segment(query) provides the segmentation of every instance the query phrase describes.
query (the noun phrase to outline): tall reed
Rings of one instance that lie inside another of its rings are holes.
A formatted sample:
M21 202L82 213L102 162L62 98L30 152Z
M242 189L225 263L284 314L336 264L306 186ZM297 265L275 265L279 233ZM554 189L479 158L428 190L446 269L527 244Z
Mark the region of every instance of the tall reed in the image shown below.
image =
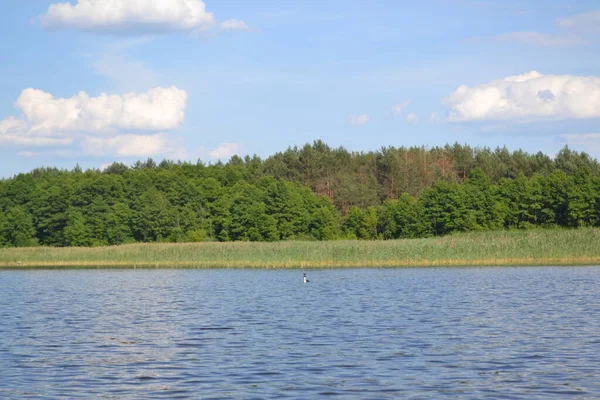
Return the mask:
M71 268L117 267L126 268L144 267L209 268L227 267L238 268L375 267L487 265L559 265L600 264L600 228L586 228L575 230L552 230L473 232L437 238L384 241L348 241L255 243L245 242L179 244L137 244L112 247L80 248L53 248L45 247L0 249L0 268L58 267Z

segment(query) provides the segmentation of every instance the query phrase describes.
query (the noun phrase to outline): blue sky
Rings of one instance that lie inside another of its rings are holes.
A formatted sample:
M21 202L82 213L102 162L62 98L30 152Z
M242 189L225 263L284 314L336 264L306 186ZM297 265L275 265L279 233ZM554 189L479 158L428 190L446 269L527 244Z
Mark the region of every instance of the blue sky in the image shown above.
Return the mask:
M92 0L4 0L0 24L2 43L0 58L0 135L1 177L43 166L97 168L117 160L129 164L139 159L226 160L233 154L257 154L261 157L318 139L353 150L374 150L384 146L433 146L456 142L553 154L566 144L600 158L600 7L597 1L480 1L458 0L410 2L398 1L322 1L154 0L138 7L125 0Z

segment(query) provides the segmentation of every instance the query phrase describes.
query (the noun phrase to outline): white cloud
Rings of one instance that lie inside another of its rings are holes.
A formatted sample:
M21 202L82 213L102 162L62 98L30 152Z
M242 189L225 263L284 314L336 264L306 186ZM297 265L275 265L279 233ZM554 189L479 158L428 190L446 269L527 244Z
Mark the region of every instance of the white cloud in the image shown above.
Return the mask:
M122 95L108 95L104 93L97 97L90 97L84 91L70 98L55 98L49 93L31 88L23 90L15 105L23 112L23 119L19 120L13 117L0 121L0 133L4 133L5 126L18 127L20 131L32 135L63 136L69 132L114 132L120 129L149 130L153 131L174 129L180 126L184 119L188 93L173 86L169 88L154 88L145 93L129 93Z
M10 117L0 121L0 134L7 134L13 132L18 132L22 131L26 129L26 122L18 119L14 117Z
M412 102L412 100L408 100L404 102L399 104L396 104L392 106L392 110L394 113L399 115L402 114L403 110L407 108Z
M358 115L350 114L348 118L350 124L353 125L364 125L368 123L370 119L369 115L364 114Z
M208 152L209 157L216 159L227 159L231 157L236 154L238 154L241 149L241 145L238 143L221 143L217 148L213 150Z
M511 76L474 87L463 85L459 87L442 101L449 106L449 121L527 120L550 120L567 119L600 118L600 78L592 76L588 77L564 75L544 75L534 71L522 75Z
M411 124L417 124L419 119L417 115L417 114L416 114L412 112L408 114L406 118L406 122L410 123Z
M113 155L128 157L154 156L159 154L183 158L182 146L163 132L156 134L140 133L170 130L178 128L184 120L188 93L175 87L169 88L155 88L143 93L129 93L122 95L112 95L102 94L96 97L90 97L84 91L70 98L56 98L42 90L24 89L16 103L21 112L21 118L9 117L0 121L0 143L18 146L65 146L75 143L80 144L85 154L98 156ZM124 130L140 132L123 134Z
M496 39L502 41L507 41L518 42L530 45L549 47L564 47L588 44L588 41L580 37L571 34L565 35L561 34L557 35L537 32L512 32L496 36Z
M584 33L600 33L600 9L599 9L576 15L575 16L559 18L557 21L557 25L562 28L568 29L574 31L578 31Z
M169 147L169 139L167 135L159 133L160 134L148 135L124 134L108 138L98 137L87 137L82 140L82 149L89 155L98 156L114 155L122 157L149 157L164 153Z
M438 113L436 112L431 112L430 115L430 121L433 122L437 122L438 120Z
M142 34L181 31L188 31L199 37L212 36L219 32L232 31L250 31L248 24L240 19L228 19L217 24L213 14L207 11L205 3L201 0L76 0L75 5L70 2L56 3L50 5L45 14L40 17L41 26L52 29L69 28L102 33L115 34Z
M29 136L23 136L19 134L0 134L0 144L6 144L24 146L61 146L71 144L74 140L71 138L56 138Z
M212 13L206 11L206 6L202 0L77 0L76 5L68 2L51 4L46 13L41 18L42 26L50 28L74 28L82 30L116 33L123 32L153 32L198 29L205 29L214 25L214 17Z
M220 23L220 30L223 31L248 31L251 29L250 28L247 23L241 20L234 19L230 19Z
M28 125L26 121L18 119L14 117L10 117L0 121L0 144L10 144L36 146L67 145L72 142L72 138L42 137L27 134Z

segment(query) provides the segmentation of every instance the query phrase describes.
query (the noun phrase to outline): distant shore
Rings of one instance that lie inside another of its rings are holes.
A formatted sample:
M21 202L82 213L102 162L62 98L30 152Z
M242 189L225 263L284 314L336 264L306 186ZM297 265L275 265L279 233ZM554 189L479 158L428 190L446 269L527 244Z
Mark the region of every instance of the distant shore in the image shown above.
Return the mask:
M59 248L41 247L0 249L0 269L92 268L319 268L477 266L519 266L600 265L600 228L583 228L575 230L549 230L474 232L435 238L382 241L339 241L307 242L300 241L267 243L245 242L170 244L136 244L108 247L80 248Z

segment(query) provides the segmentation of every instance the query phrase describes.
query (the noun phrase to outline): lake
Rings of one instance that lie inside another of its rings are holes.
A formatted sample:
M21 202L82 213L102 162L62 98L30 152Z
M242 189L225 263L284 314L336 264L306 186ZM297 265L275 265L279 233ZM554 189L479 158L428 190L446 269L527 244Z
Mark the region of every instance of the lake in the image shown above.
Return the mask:
M330 395L350 399L413 398L507 399L600 398L600 267L487 268L279 270L100 270L0 271L0 398L70 398L82 396L100 398L312 398ZM302 272L307 272L310 283L302 284Z

